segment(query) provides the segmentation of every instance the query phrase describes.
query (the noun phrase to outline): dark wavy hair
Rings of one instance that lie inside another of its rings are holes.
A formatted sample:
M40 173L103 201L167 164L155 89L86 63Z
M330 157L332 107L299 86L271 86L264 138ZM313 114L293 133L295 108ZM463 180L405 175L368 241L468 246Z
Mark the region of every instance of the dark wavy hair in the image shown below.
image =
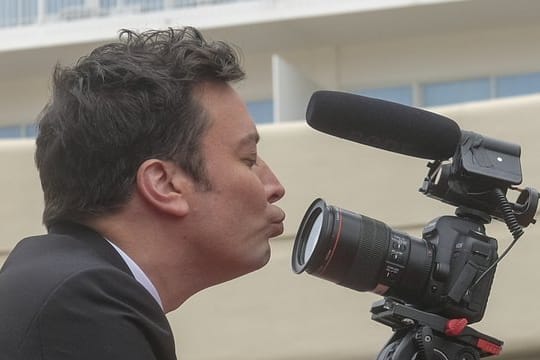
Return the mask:
M42 222L48 227L58 221L79 221L117 210L128 201L133 191L137 169L143 161L152 158L175 161L201 186L208 186L200 145L202 135L209 126L209 122L195 95L197 85L208 81L229 82L243 79L244 73L240 66L238 52L227 43L206 41L196 28L188 27L181 29L154 30L138 33L127 30L120 31L119 41L99 47L70 67L55 66L51 99L40 114L35 159L44 193L45 205Z

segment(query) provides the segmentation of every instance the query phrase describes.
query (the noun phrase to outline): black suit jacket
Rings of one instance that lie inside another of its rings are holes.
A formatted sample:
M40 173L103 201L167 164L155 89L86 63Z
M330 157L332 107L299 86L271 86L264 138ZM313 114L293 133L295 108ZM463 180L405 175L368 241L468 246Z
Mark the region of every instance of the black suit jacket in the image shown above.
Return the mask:
M61 224L51 228L49 234L24 239L12 251L0 271L0 359L13 360L62 360L66 359L97 360L165 360L176 359L173 336L167 320L161 308L148 292L135 279L121 257L103 237L88 228L74 224Z

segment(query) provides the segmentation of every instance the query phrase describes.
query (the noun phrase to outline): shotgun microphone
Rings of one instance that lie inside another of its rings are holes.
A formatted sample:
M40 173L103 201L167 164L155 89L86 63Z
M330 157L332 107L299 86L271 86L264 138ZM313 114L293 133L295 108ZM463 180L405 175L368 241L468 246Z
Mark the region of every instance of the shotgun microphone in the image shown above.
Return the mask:
M432 160L446 160L453 156L460 142L461 131L457 123L446 117L427 111L387 101L342 92L330 91L317 91L312 95L307 108L306 118L309 125L315 129L328 134L359 143L402 154Z

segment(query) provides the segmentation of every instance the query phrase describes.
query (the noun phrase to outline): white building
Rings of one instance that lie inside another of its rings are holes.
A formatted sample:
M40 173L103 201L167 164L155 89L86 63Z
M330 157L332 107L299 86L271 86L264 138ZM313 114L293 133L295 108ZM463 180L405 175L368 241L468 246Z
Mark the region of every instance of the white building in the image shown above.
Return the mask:
M22 134L34 132L24 126L32 123L48 96L48 80L54 63L70 64L90 49L103 42L114 40L120 28L142 29L146 28L191 25L201 28L212 38L229 40L243 49L248 78L241 89L259 122L298 120L302 118L306 104L295 100L293 106L286 104L293 94L307 96L312 88L338 89L357 92L419 106L431 106L540 92L540 2L532 0L417 1L407 0L344 0L334 1L312 0L39 0L3 0L0 15L0 106L3 110L0 123L4 137L20 131L12 126L21 126ZM296 72L293 80L291 69Z
M315 133L297 122L303 119L307 101L314 89L333 89L355 92L443 112L458 121L461 127L522 145L525 185L540 187L540 170L533 156L540 152L539 135L540 91L540 1L534 0L107 0L0 0L0 138L0 162L4 170L0 177L1 204L0 263L20 237L40 231L41 195L33 161L33 142L30 138L36 134L33 122L48 98L50 72L57 62L68 65L98 45L115 39L120 28L141 29L195 25L211 38L232 42L241 48L248 79L238 86L258 123L277 123L260 127L263 138L261 149L289 190L283 205L288 214L285 234L274 242L272 262L264 270L200 294L170 316L177 340L180 359L373 359L391 333L390 329L369 320L369 306L378 296L353 292L311 277L292 275L289 264L291 243L303 212L313 197L321 196L338 206L362 212L417 236L427 220L453 209L418 196L416 191L425 173L425 162L340 141ZM524 239L499 267L485 319L475 328L507 341L502 359L540 359L540 312L535 304L540 273L535 267L540 246L535 237L540 231L528 227ZM492 236L508 239L505 228L496 224Z

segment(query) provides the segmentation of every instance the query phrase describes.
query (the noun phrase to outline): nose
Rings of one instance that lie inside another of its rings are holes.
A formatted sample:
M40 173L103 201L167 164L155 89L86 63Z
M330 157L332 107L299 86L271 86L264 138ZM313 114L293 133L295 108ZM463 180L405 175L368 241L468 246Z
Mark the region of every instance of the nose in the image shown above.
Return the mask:
M259 175L261 180L264 185L267 198L269 203L273 203L279 200L284 197L285 193L285 189L276 176L269 167L260 157L258 161L260 173Z

